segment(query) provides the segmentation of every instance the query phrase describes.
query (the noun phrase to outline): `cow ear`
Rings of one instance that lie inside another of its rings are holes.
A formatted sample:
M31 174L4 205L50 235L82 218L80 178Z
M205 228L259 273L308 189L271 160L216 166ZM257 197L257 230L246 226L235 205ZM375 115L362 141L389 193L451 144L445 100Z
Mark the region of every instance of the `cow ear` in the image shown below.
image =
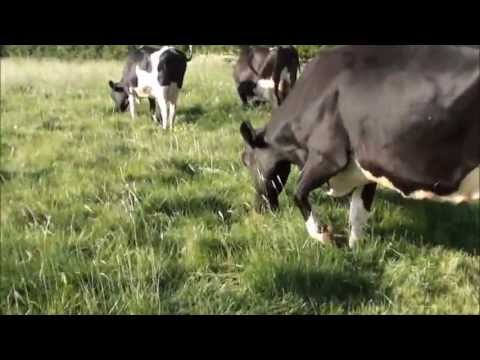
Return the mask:
M110 80L109 83L110 88L114 91L118 92L122 92L124 91L123 87L122 87Z
M252 125L248 120L247 122L243 122L241 125L240 131L246 143L252 147L253 148L262 148L266 146L266 145L263 132L260 134L256 132Z

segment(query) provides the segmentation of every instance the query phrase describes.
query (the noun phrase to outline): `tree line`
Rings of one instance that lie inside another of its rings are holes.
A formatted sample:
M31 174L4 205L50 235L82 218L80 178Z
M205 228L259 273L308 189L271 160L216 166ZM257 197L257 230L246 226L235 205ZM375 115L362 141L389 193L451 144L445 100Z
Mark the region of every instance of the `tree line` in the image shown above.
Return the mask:
M3 57L31 57L36 58L51 57L69 60L76 59L98 59L117 60L124 59L128 52L129 48L142 45L5 45L0 47L0 55ZM237 54L240 48L240 45L194 45L194 52L204 54ZM296 45L300 55L303 60L311 58L320 50L331 45ZM186 49L186 45L174 45L183 50ZM270 47L275 45L266 45Z

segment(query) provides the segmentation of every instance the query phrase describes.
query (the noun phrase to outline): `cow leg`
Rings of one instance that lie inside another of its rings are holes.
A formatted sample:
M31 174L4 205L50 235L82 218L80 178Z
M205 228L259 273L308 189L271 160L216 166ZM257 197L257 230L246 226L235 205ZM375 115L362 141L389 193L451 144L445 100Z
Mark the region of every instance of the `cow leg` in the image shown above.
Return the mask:
M166 99L160 99L159 102L160 109L161 113L162 123L162 127L165 131L167 129L168 125L168 105Z
M154 98L149 98L151 97L148 98L149 102L150 112L153 119L153 121L157 122L156 114L156 110L157 106L156 101Z
M246 107L247 105L248 107L248 99L247 95L243 89L242 85L241 87L240 85L237 89L239 95L242 102L242 105Z
M350 231L349 244L350 248L354 248L359 241L363 236L364 226L366 225L373 202L377 185L373 183L356 189L353 194L352 197L350 209L349 220L351 229Z
M274 90L274 108L280 107L282 103L282 101L280 95L280 81L276 82L275 81Z
M176 84L172 84L170 87L169 92L169 120L170 128L172 128L173 129L176 116L176 110L178 98L178 92L179 92L178 88Z
M134 94L130 93L128 97L129 105L130 112L132 120L136 119L135 118L135 98Z
M316 161L309 160L304 167L295 197L295 203L300 210L304 218L309 235L314 239L323 243L325 242L324 234L320 232L320 228L314 215L308 198L311 192L319 188L324 184L342 168L342 164L337 162L328 160L320 155Z
M275 82L275 87L274 89L275 93L275 97L277 101L277 107L281 106L284 101L286 97L286 91L287 93L289 87L290 77L289 69L285 66L276 76L274 80Z
M157 119L159 122L161 117L162 125L163 129L165 130L167 129L168 119L168 87L166 86L161 86L155 93L155 98L158 105L157 110ZM160 114L160 119L159 117Z
M172 130L174 128L174 124L176 116L176 105L173 103L169 103L169 125Z

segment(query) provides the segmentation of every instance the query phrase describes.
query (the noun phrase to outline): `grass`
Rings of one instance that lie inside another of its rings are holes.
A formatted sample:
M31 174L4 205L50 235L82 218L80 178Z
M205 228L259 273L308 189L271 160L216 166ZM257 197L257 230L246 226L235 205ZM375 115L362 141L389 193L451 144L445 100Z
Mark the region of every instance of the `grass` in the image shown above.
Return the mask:
M65 62L53 60L2 59L1 70L1 241L0 314L478 314L480 283L479 206L452 206L404 200L389 192L381 192L376 202L365 245L354 252L343 249L323 248L308 238L302 219L292 200L298 170L292 177L278 214L258 215L252 209L253 191L250 178L238 159L243 145L238 130L241 120L249 119L258 126L269 119L269 109L243 110L236 95L231 77L231 65L218 56L198 57L191 63L180 100L177 127L173 133L162 131L151 122L146 102L141 107L141 116L133 123L127 115L113 114L107 86L108 79L118 80L122 65L118 62ZM341 229L347 225L348 202L329 199L319 190L314 202L320 214Z

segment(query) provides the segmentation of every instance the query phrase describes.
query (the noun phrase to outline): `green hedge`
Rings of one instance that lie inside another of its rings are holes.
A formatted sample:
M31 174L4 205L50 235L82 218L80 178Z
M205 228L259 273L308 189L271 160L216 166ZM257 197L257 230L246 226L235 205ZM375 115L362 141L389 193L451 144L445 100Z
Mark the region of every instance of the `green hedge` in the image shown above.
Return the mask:
M130 46L122 45L8 45L0 48L0 56L23 57L34 57L36 58L51 57L66 59L124 59ZM238 52L239 45L194 45L194 53L229 53L234 54ZM312 57L322 48L326 45L298 45L297 47L300 53L301 59L307 59ZM185 45L177 45L179 48L186 49Z
M121 59L128 53L128 46L118 45L7 45L4 49L4 56L17 57L32 57L36 58L53 57L63 59Z

